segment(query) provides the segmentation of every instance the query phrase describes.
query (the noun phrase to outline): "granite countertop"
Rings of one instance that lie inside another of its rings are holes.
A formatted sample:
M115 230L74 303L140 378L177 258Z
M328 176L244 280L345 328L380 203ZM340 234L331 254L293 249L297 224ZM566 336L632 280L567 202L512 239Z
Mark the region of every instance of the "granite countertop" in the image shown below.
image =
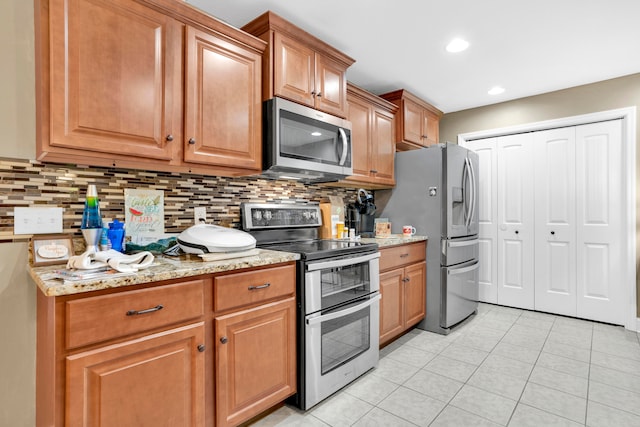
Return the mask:
M363 238L359 239L364 243L377 243L380 248L400 245L418 242L429 240L427 236L420 236L416 235L409 237L405 237L401 234L393 234L389 237L381 238Z
M47 296L56 296L76 294L93 291L166 280L184 278L206 274L210 274L294 261L300 258L299 254L261 249L257 255L217 261L206 262L194 255L185 255L178 257L156 256L151 266L136 273L111 277L107 276L102 278L72 281L65 281L55 277L54 270L64 269L64 265L60 265L37 267L30 266L29 271L32 277L42 292Z

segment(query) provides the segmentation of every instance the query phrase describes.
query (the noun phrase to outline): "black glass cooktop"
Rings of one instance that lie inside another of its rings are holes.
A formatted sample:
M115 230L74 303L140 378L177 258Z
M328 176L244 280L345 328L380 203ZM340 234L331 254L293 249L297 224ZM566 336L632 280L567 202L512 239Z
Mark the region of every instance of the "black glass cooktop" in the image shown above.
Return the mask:
M312 260L362 253L376 252L379 246L374 243L363 243L358 241L336 240L310 240L308 241L301 241L276 243L260 245L261 248L295 253L299 253L304 260Z

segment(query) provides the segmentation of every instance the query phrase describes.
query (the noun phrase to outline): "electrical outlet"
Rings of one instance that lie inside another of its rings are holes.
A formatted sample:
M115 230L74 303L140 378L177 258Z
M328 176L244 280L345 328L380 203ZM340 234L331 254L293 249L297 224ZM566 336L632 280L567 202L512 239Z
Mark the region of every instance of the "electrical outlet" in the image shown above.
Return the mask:
M202 224L206 223L206 218L207 214L206 211L206 207L195 207L194 210L194 223L197 224Z

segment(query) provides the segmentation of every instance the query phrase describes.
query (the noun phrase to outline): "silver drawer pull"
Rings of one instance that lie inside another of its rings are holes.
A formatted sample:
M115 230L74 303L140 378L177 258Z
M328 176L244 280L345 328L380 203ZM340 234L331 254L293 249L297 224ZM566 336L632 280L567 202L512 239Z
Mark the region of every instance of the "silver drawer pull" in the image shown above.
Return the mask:
M248 290L252 291L253 290L264 289L270 287L270 283L265 283L265 284L257 286L250 286L249 285Z
M410 255L407 253L403 254L401 254L400 257L403 258L407 257Z
M142 310L130 310L126 312L126 315L129 316L140 315L155 312L160 310L164 308L163 305L157 305L157 306L150 308Z

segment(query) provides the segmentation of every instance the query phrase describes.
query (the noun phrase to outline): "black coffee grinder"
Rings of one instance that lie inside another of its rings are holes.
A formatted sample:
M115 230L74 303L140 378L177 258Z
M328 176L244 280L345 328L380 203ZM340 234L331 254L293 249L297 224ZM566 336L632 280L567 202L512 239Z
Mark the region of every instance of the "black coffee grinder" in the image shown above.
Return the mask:
M373 202L373 195L363 189L359 189L357 193L357 198L356 202L347 205L346 210L345 226L350 229L355 229L356 235L363 237L375 237L375 232L374 215L376 208L375 204Z

